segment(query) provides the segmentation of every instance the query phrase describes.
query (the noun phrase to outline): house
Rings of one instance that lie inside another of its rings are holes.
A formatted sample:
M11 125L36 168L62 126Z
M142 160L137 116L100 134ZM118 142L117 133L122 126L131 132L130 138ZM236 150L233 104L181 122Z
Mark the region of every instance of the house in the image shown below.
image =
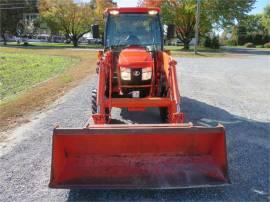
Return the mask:
M26 29L26 31L31 32L33 32L33 29L35 29L33 34L37 36L44 35L50 35L51 33L51 32L46 23L39 23L37 27L35 27L35 21L36 23L39 19L39 13L23 13L23 16L22 21Z

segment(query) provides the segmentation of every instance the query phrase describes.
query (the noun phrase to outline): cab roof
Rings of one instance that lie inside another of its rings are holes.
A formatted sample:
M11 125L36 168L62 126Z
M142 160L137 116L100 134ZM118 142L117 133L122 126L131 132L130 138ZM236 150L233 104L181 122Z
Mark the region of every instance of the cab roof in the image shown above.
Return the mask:
M158 12L158 13L160 12L160 8L154 7L123 7L119 8L108 8L103 12L106 14L107 14L111 11L119 11L119 13L147 13L152 10L154 10Z

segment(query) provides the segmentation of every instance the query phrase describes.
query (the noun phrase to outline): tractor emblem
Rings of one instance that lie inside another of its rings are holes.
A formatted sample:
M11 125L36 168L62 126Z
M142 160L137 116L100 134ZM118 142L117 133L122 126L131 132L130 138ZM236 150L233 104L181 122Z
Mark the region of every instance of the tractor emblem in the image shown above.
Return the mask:
M140 76L140 71L134 71L133 74L135 76Z

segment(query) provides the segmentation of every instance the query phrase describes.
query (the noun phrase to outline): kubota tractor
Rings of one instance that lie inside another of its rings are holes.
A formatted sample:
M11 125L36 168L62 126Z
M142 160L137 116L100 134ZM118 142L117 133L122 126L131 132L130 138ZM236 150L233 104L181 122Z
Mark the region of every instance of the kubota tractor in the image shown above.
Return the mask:
M88 124L83 128L70 129L54 128L53 139L52 162L50 188L107 188L111 189L128 188L175 188L209 186L213 186L229 184L225 134L224 128L220 125L213 128L194 126L190 123L184 124L184 116L180 109L180 97L176 75L176 62L163 48L163 31L158 8L112 8L105 11L104 51L99 51L98 58L98 66L97 70L98 76L97 89L92 91L92 116L94 124ZM112 107L126 108L130 111L142 111L149 107L159 108L162 124L111 124L111 111Z

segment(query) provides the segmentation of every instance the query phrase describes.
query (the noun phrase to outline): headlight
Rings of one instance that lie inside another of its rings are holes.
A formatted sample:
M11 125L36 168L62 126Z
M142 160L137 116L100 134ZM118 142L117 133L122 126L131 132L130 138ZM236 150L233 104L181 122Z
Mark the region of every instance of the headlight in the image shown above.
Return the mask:
M121 79L126 80L131 80L131 69L130 68L120 67L121 75Z
M150 80L152 76L152 68L150 67L146 67L148 68L142 68L142 80Z

